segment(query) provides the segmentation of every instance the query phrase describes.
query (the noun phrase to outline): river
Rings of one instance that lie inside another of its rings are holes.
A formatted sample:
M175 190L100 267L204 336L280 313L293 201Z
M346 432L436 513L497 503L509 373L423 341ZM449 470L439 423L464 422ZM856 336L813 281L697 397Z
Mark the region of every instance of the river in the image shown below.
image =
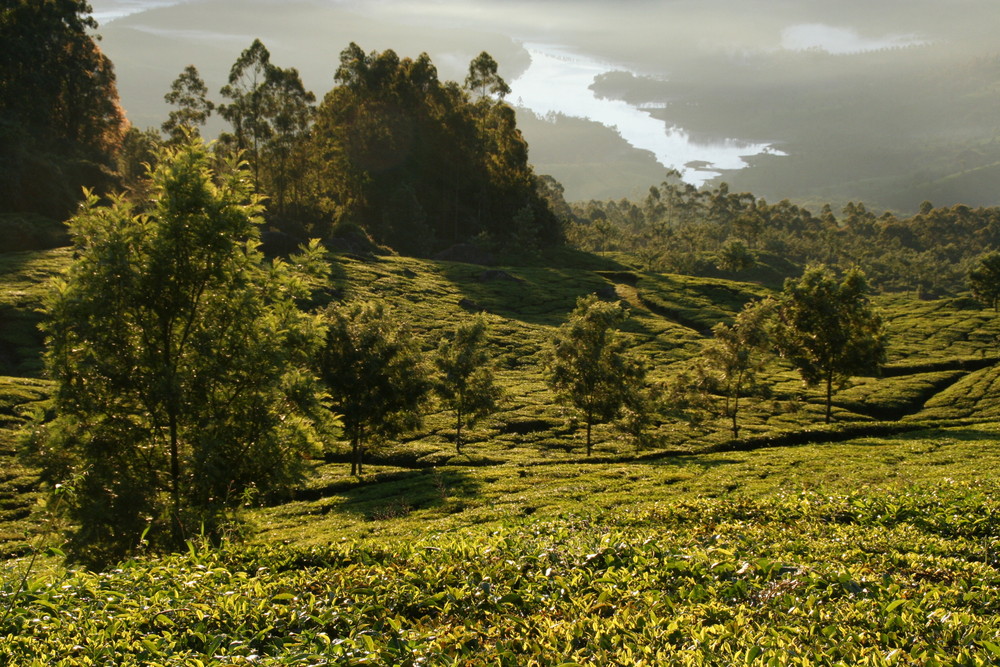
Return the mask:
M694 141L684 129L669 125L651 115L647 109L624 101L598 97L590 87L598 76L609 72L626 70L582 55L568 52L556 46L530 43L524 45L532 60L527 70L511 84L512 92L509 99L516 105L529 109L540 117L553 119L560 115L587 119L615 129L626 142L635 148L650 151L665 169L676 169L685 181L698 186L718 175L721 170L734 170L746 167L745 157L763 154L783 155L768 144L746 142L730 139L707 143Z

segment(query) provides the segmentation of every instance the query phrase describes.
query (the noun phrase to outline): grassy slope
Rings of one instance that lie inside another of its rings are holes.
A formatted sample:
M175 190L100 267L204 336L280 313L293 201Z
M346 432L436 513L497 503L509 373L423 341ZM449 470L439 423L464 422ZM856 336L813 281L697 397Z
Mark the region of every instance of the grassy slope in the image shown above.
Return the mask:
M746 661L758 648L779 664L794 664L795 656L826 656L819 664L855 664L876 655L887 664L969 655L964 664L989 664L997 625L998 547L996 481L998 431L982 419L994 416L1000 387L989 361L998 329L992 314L956 301L919 302L898 294L879 298L893 342L889 377L857 380L837 395L837 419L845 423L900 416L923 430L904 435L854 438L846 442L711 453L726 440L723 423L708 422L697 429L666 421L658 427L669 456L648 452L640 460L611 427L599 428L596 460L587 461L568 411L553 404L540 368L541 350L581 294L612 291L634 310L627 331L659 380L699 350L705 330L762 291L758 286L714 280L640 274L607 258L567 253L558 259L561 268L507 267L510 279L488 280L482 267L390 257L372 261L341 257L327 298L383 298L407 318L428 349L472 308L492 312L493 343L509 401L501 415L471 431L467 457L452 456L450 416L432 410L422 431L385 450L363 479L350 478L343 463L318 464L316 476L292 503L249 511L246 518L260 530L250 549L134 564L109 575L68 574L19 599L0 635L0 656L39 657L38 664L76 644L74 660L182 663L192 657L263 655L276 661L321 654L350 664L487 663L685 664L700 657L715 665ZM31 349L39 282L68 260L65 251L0 258L5 318L21 323L1 335ZM820 401L788 369L774 368L775 398L750 404L748 434L801 429L820 415ZM0 494L5 553L13 554L38 522L26 512L34 498L30 470L5 462ZM0 380L1 456L13 463L13 431L26 405L46 393L29 354ZM62 615L33 623L46 605L62 606L75 595L74 610L89 620L71 626ZM10 563L3 590L10 592L24 563ZM110 592L99 611L95 590Z

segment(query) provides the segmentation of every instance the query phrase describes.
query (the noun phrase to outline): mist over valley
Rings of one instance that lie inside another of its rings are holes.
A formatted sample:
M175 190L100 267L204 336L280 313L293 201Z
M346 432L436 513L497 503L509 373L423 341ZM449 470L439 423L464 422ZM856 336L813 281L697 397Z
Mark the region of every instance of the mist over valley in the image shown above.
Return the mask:
M470 59L484 49L493 55L514 92L507 99L516 106L537 172L551 174L564 184L569 200L640 197L674 168L698 186L714 178L767 198L839 203L860 199L874 207L914 211L921 201L986 205L1000 202L993 185L1000 173L1000 148L995 141L1000 61L992 38L1000 21L1000 9L988 1L847 3L829 7L820 3L637 1L609 5L593 2L544 2L299 0L294 2L214 0L108 0L91 3L101 24L102 46L115 63L123 102L134 125L156 127L168 111L161 97L183 66L196 64L214 93L222 86L234 57L256 37L263 39L278 64L299 68L306 84L320 96L330 89L338 53L352 40L366 50L394 49L403 58L427 51L443 79L463 80Z

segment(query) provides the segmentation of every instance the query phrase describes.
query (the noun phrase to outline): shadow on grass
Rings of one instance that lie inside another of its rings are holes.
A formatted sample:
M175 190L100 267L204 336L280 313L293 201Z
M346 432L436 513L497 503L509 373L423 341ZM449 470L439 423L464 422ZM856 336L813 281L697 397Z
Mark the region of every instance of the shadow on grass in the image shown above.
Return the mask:
M43 316L35 311L30 311L6 305L0 305L0 375L9 375L33 377L40 377L42 373L42 364L41 357L44 344L44 337L39 327Z
M534 325L557 326L563 323L574 307L578 298L598 291L610 285L606 280L591 272L568 269L540 268L513 268L501 270L485 269L479 266L455 263L441 263L441 274L456 286L463 296L463 307L471 311L484 310L490 313Z
M296 500L315 500L336 496L342 498L344 502L324 508L322 513L335 512L354 514L368 520L381 520L404 517L414 510L452 505L461 509L461 500L478 497L480 493L480 484L462 470L432 468L381 473L361 478L340 479L320 488L304 490L296 493Z

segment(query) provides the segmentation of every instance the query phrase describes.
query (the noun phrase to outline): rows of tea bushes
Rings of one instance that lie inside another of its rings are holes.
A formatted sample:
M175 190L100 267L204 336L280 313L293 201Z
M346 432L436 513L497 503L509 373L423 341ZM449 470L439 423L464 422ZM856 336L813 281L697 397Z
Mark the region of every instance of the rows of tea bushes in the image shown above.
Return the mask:
M433 534L419 539L343 542L320 546L231 546L216 550L192 545L189 554L163 558L139 558L103 574L75 571L29 579L23 592L7 582L0 600L0 663L24 665L326 665L996 665L1000 656L1000 485L944 482L877 494L801 491L759 499L701 498L597 514L510 522L486 528Z

